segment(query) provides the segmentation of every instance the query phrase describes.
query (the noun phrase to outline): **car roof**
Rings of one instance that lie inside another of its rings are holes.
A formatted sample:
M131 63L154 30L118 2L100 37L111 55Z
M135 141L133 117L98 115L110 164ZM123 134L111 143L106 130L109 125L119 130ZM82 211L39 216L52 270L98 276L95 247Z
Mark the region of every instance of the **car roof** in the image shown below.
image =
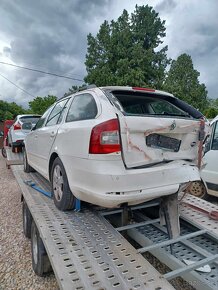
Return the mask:
M22 115L17 115L18 118L27 117L41 117L41 115L35 114L24 114Z

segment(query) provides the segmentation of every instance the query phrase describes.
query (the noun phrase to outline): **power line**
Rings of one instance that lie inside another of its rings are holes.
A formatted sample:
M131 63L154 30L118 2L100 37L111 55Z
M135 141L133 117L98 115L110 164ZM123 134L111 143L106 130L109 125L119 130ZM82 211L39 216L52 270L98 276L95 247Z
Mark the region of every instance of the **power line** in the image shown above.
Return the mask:
M67 76L61 75L54 73L44 71L36 69L28 68L30 67L21 66L5 62L1 62L0 60L0 64L8 65L19 68L27 70L36 72L45 74L54 76L62 78L70 79L72 80L79 81L83 82L83 80L75 78L74 78Z
M35 98L36 97L24 89L20 87L16 84L1 74L0 75L1 77L5 79L13 85L27 94Z

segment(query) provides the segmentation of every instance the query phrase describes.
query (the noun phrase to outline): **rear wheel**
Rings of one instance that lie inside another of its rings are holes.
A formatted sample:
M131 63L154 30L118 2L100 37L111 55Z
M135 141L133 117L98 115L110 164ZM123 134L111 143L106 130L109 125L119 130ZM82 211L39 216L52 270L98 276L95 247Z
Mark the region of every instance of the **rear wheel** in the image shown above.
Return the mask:
M74 208L75 202L75 198L70 190L67 177L66 172L60 158L57 157L54 162L52 166L51 175L51 180L53 196L54 202L57 208L63 211L65 210L69 210L73 208Z
M205 186L203 182L201 181L193 181L191 184L191 185L189 189L189 193L194 196L201 198L206 198L207 194Z
M15 153L16 149L16 146L12 145L11 148L12 148L12 152Z
M52 269L47 253L42 240L40 236L39 232L34 221L32 222L31 231L31 242L32 262L32 266L35 273L39 276L44 276L48 273L52 271Z

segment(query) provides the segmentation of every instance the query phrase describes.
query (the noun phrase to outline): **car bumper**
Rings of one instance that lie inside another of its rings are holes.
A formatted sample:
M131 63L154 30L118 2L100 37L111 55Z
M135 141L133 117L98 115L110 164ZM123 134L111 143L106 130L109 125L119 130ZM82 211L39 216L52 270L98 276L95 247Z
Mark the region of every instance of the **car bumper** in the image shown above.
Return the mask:
M166 164L160 166L156 166L144 169L137 169L127 170L123 165L122 160L106 162L104 161L91 160L68 157L61 157L67 173L69 185L71 190L77 198L95 204L105 207L118 207L124 203L131 205L137 204L177 192L181 184L196 180L200 180L199 172L196 166L192 166L184 161L176 161Z

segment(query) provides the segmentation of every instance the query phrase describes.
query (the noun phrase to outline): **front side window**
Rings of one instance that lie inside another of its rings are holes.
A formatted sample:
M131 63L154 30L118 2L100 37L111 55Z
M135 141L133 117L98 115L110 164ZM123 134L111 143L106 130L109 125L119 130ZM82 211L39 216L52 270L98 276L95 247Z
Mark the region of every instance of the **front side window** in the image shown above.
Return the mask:
M53 107L49 107L51 108L47 109L40 119L38 121L36 124L36 126L32 129L35 130L41 128L44 124L47 117L50 113Z
M55 125L60 123L63 116L63 113L62 113L66 107L65 107L67 102L68 102L69 99L64 99L64 100L57 103L53 109L47 121L46 126L50 126Z
M96 103L92 95L90 94L82 94L75 96L72 103L70 107L67 115L66 122L70 122L80 120L94 119L97 114L97 108Z
M214 150L218 150L218 121L215 123L215 127L213 135L212 144L211 149Z

